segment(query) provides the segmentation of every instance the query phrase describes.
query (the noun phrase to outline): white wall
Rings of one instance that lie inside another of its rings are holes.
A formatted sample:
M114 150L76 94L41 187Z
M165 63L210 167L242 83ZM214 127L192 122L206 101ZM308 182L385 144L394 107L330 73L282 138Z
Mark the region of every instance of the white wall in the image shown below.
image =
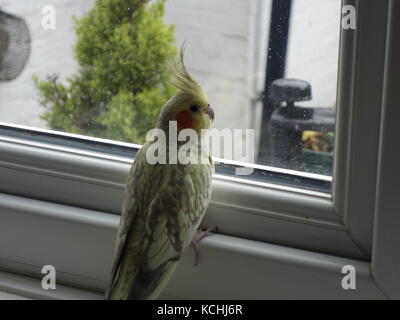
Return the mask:
M286 77L302 79L309 81L312 85L313 93L313 98L310 102L301 104L312 106L331 107L336 104L336 95L339 49L341 0L293 0L292 14L288 47L288 51Z
M59 72L61 78L64 78L72 74L76 69L76 64L73 57L72 45L75 41L75 36L71 16L75 15L79 16L86 12L92 5L93 1L89 0L78 1L76 0L0 0L0 6L2 10L23 17L26 21L30 29L32 41L31 46L31 55L27 64L21 75L15 81L0 83L0 121L39 127L45 127L45 122L39 118L44 109L38 102L38 98L32 82L32 77L35 73L42 78L51 73ZM54 4L57 10L57 26L56 30L44 30L41 25L42 17L41 10L43 6L48 4Z

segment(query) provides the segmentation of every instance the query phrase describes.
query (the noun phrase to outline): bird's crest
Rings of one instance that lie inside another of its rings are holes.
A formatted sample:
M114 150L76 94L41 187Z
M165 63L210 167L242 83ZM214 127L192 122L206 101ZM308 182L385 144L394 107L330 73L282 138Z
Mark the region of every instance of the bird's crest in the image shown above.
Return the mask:
M173 85L178 89L181 94L188 96L196 101L200 101L206 103L208 99L204 91L200 85L191 77L186 68L184 62L184 52L185 48L184 45L181 48L179 58L174 61L171 65L172 72L174 76L173 75L172 81Z

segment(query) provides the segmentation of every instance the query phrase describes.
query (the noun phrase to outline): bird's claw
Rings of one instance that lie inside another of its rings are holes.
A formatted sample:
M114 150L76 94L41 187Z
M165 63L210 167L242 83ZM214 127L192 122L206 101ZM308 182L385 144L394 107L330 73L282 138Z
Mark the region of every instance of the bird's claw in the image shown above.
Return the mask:
M200 258L200 250L199 243L205 238L211 235L211 233L215 233L219 231L216 225L212 225L204 231L200 229L196 233L191 242L191 244L193 248L195 256L195 261L194 265L197 266Z

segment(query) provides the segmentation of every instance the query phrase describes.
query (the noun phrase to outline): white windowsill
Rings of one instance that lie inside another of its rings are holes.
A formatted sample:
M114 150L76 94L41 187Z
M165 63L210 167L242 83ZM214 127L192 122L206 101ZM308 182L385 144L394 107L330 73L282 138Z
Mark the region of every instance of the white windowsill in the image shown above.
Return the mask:
M369 263L337 257L232 237L220 235L213 235L203 241L201 247L201 261L197 267L193 266L193 252L188 250L182 260L175 275L168 286L162 298L167 299L339 299L385 299L370 277ZM40 280L23 276L0 272L0 290L24 297L38 299L103 299L101 293L58 285L56 290L41 290ZM357 269L356 290L345 290L340 286L343 276L341 272L343 265L352 265ZM238 290L231 290L234 286Z

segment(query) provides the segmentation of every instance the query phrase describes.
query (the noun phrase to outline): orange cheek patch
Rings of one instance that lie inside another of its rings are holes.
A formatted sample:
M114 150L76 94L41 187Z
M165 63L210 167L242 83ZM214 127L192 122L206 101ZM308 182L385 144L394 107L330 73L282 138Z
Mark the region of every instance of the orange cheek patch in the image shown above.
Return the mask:
M176 118L178 128L181 129L193 128L194 124L194 120L192 115L190 111L185 110L179 112Z

